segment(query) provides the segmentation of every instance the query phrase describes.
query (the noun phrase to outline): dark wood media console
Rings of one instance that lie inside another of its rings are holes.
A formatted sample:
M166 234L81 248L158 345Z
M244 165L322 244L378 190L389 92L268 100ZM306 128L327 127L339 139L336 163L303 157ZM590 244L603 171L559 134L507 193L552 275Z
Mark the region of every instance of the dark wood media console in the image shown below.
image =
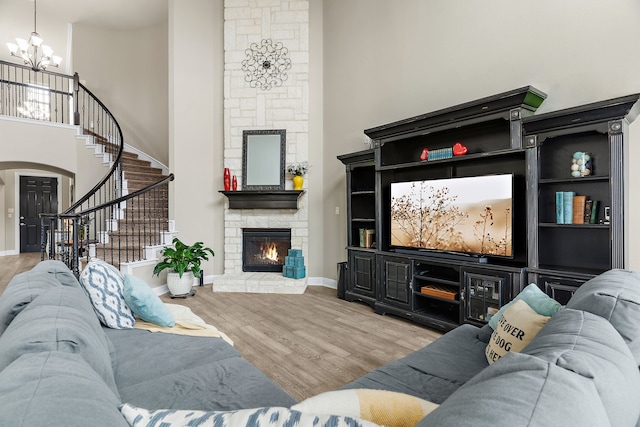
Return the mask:
M345 300L368 303L377 313L398 315L443 331L449 330L464 322L482 324L501 306L509 301L529 283L534 282L549 295L564 303L580 285L590 278L609 269L624 267L624 146L628 141L628 127L640 110L638 94L540 115L533 114L547 96L533 87L525 87L460 105L366 130L374 145L373 149L337 156L346 168L347 198L347 277ZM394 246L391 241L391 184L397 182L481 176L513 173L512 257L485 256L480 257ZM556 204L557 192L579 195L597 202L598 208L593 220L582 223L558 223ZM420 160L422 150L450 149L457 141L467 147L467 154L434 160ZM589 175L572 177L572 157L574 152L588 152L591 157ZM374 243L362 244L363 229L374 236Z

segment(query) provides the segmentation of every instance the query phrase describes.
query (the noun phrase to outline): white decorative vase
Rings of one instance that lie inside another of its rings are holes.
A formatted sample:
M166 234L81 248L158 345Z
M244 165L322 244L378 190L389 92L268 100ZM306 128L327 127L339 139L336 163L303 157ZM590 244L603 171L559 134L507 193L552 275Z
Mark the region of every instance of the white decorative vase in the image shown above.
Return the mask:
M167 284L169 291L172 295L185 295L191 292L194 280L194 276L191 271L183 273L181 278L178 273L173 271L167 272Z

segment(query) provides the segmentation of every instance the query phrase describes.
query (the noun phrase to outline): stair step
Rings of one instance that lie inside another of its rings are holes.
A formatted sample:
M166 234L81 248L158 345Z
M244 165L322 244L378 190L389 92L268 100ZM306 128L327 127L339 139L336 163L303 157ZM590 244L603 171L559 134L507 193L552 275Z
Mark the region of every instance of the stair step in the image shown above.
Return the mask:
M122 159L122 163L124 167L128 167L137 168L137 167L144 168L151 168L151 162L148 160L136 159L128 157L123 157ZM153 168L155 169L162 170L158 168L157 168Z

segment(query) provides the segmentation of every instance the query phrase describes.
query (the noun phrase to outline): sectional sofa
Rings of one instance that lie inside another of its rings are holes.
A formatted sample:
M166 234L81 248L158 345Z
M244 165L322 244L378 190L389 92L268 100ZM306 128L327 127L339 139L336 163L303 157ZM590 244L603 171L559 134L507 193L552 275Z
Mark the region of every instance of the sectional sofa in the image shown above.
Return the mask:
M318 405L299 403L245 359L223 339L155 333L138 329L113 329L102 326L84 289L64 265L56 261L44 261L31 270L14 277L0 298L0 425L7 426L250 425L374 425L369 422L391 419L344 413L347 392L376 389L435 403L419 422L419 426L547 426L551 425L640 426L640 277L637 273L620 270L609 271L582 286L567 305L552 315L529 344L519 352L510 351L490 366L486 352L493 335L491 326L462 325L419 351L382 367L331 394Z

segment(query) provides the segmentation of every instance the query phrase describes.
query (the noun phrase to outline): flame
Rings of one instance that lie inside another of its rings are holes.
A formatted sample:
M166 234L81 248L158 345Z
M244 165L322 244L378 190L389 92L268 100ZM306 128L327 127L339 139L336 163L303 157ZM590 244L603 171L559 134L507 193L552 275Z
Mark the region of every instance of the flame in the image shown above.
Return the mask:
M265 249L263 249L263 258L266 259L270 260L274 262L277 262L278 258L278 254L277 247L275 243L273 243Z

